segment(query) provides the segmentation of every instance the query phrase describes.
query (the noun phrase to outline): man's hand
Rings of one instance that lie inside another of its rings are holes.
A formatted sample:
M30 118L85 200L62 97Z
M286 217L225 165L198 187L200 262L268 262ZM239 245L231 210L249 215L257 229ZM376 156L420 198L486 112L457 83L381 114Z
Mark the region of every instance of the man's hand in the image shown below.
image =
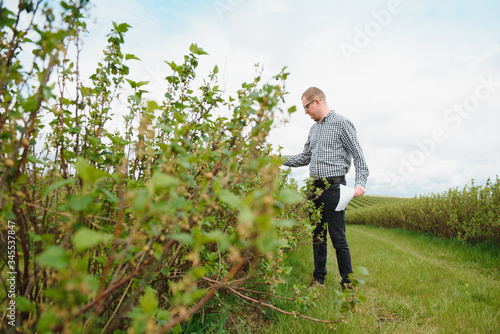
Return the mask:
M365 189L364 187L360 185L356 185L354 189L355 190L354 197L361 196L363 196L365 193Z

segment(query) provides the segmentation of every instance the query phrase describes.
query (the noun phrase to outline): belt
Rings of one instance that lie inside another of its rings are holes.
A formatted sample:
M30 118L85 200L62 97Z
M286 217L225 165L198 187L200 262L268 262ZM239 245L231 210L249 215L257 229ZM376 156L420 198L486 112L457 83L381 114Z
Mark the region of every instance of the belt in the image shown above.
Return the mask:
M335 176L337 177L325 178L328 183L328 184L341 183L345 183L345 176ZM325 187L325 183L323 179L318 179L314 180L314 186L319 188L324 187Z

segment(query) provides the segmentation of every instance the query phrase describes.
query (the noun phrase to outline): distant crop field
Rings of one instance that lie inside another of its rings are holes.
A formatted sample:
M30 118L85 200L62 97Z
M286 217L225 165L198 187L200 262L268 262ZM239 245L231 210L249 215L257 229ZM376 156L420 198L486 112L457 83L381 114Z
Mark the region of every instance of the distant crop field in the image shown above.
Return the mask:
M346 209L346 215L352 213L356 210L360 208L364 208L376 205L380 206L381 205L392 204L407 200L407 198L396 197L378 196L374 196L368 195L366 196L359 196L352 199L349 203Z
M500 244L500 182L498 176L494 181L489 179L485 185L466 185L463 189L454 188L440 194L433 194L411 198L368 196L356 197L348 205L346 209L346 224L369 225L392 228L398 228L420 232L426 232L446 238L456 238L466 241L482 241L493 240Z

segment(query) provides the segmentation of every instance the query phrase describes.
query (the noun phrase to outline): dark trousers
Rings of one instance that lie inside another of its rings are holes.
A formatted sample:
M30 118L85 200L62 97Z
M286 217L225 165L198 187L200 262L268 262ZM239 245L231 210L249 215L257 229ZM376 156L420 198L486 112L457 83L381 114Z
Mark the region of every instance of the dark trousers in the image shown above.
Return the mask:
M317 208L323 206L321 213L321 221L317 223L313 233L314 272L313 275L315 280L323 284L327 273L326 267L327 259L327 232L328 230L334 249L335 247L339 272L342 279L340 283L342 285L350 283L348 275L353 272L352 268L350 252L346 237L345 218L345 210L341 211L335 211L340 195L339 183L329 185L329 188L324 190L320 197L312 200Z

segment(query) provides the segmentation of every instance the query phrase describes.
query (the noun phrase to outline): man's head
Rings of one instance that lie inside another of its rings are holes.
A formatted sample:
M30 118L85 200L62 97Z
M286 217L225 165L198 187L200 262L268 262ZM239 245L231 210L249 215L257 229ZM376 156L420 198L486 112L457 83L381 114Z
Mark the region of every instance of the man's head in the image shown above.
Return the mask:
M326 98L324 93L319 88L313 87L309 87L302 95L302 103L305 110L305 113L309 115L313 120L317 121L321 121L330 111L326 103Z

